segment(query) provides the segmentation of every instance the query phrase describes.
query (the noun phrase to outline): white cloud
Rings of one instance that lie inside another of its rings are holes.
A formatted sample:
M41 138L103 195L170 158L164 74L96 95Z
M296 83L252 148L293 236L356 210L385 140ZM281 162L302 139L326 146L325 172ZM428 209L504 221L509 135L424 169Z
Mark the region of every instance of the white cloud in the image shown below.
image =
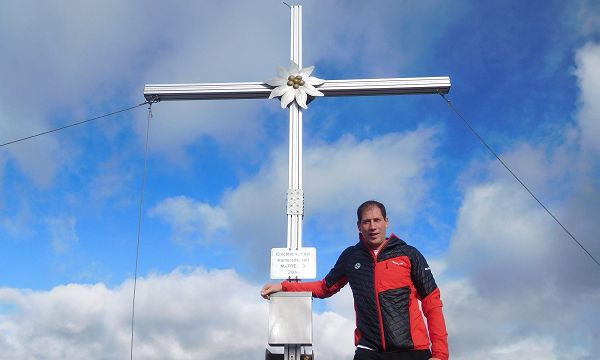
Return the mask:
M303 1L304 31L304 44L309 61L335 64L338 69L357 71L361 74L354 77L395 77L410 65L426 57L426 53L439 38L439 33L430 31L429 24L434 23L442 29L452 22L456 13L460 12L465 5L455 3L451 5L433 1L422 1L418 3L406 3L389 0L379 0L376 7L371 2L317 1Z
M146 359L257 359L263 356L267 340L268 303L259 296L260 286L248 283L232 270L206 270L199 268L180 268L168 274L162 275L155 274L138 280L135 323L134 357ZM48 291L34 291L5 288L0 289L0 358L17 360L34 358L42 360L59 359L109 359L124 358L129 356L132 282L128 280L116 288L108 288L102 284L87 285L73 284L56 287ZM353 321L334 313L328 312L314 315L315 331L315 349L319 358L333 360L353 353L352 338Z
M163 155L170 161L170 165L186 165L189 161L188 148L194 144L201 143L205 137L216 140L217 144L223 145L224 156L241 156L254 150L262 136L262 129L264 118L260 113L261 107L267 104L251 100L231 101L160 103L152 109L154 117L151 121L149 149L153 153ZM140 121L135 124L137 133L141 139L145 135L146 123Z
M154 217L159 217L170 225L173 232L172 239L176 242L188 246L200 243L209 243L212 237L216 232L227 230L230 224L224 210L218 207L214 207L208 204L200 202L185 196L178 196L165 199L149 210L149 214Z
M201 269L178 269L167 275L153 275L138 280L136 312L134 352L136 358L153 359L217 359L257 358L263 353L266 340L267 306L259 295L259 288L244 281L233 270L209 271ZM87 285L71 284L57 287L48 291L25 291L0 287L0 304L10 305L14 310L0 313L0 337L4 343L0 351L0 357L7 359L105 359L126 358L129 354L132 284L130 280L113 289L106 288L103 284Z
M71 246L75 243L79 241L79 237L77 234L76 227L77 221L75 217L69 216L60 217L54 216L56 217L46 217L45 222L50 237L53 250L57 253L62 254L68 252Z
M130 98L136 103L142 100L142 83L181 83L258 81L274 77L277 66L288 64L289 46L289 10L281 3L257 1L207 3L199 2L172 5L135 1L125 4L115 0L95 4L52 2L42 3L5 0L0 18L0 41L5 45L0 63L0 75L5 85L0 90L0 130L8 129L9 139L24 136L70 122L72 116L80 120L93 114L104 113L114 99ZM341 68L355 67L357 58L361 58L367 74L394 75L408 55L424 48L423 41L435 41L431 36L415 36L415 32L428 31L422 20L436 15L427 8L441 5L433 2L407 9L405 4L387 2L383 5L388 10L381 13L367 3L346 4L305 1L305 63L338 63ZM248 152L264 137L264 106L277 107L277 101L228 101L156 104L151 150L166 156L172 161L185 162L189 146L208 135L229 151ZM62 159L71 150L51 136L28 142L25 148L10 151L20 168L40 186L48 186L68 160ZM388 27L406 23L412 34L401 49L390 44L385 32ZM143 120L133 125L143 140ZM365 21L347 21L359 13ZM438 30L445 19L435 19ZM146 115L141 111L135 115L140 120ZM419 23L413 14L419 10ZM10 127L18 123L18 132ZM258 13L262 21L256 21Z
M466 280L437 281L441 289L452 357L459 359L487 358L496 359L592 359L598 348L595 340L600 332L600 322L589 319L589 315L594 312L594 305L600 298L600 294L595 295L572 293L565 295L564 291L555 288L538 292L526 290L529 283L522 283L518 277L513 279L512 289L503 289L507 294L500 299L483 295L478 290L478 285ZM488 279L492 284L496 279Z
M285 9L259 2L223 3L209 5L202 3L189 3L183 6L175 6L158 3L106 1L101 4L52 2L41 4L30 2L4 1L0 18L0 38L5 56L0 59L0 75L4 85L0 90L0 131L9 139L25 136L71 122L73 116L78 120L115 108L107 104L118 96L122 105L130 99L137 103L142 101L142 84L148 82L254 81L271 75L276 65L286 59L288 53L282 39L288 37L280 32L272 32L273 24L267 21L256 22L252 12L258 12L267 18L278 19L277 13L285 14ZM163 126L157 121L158 135L153 146L172 158L177 158L189 143L208 133L230 145L248 138L247 147L254 142L250 136L260 130L260 123L247 120L256 116L257 102L245 102L227 111L222 104L205 106L201 112L182 105L183 111L173 111L169 117L175 120ZM65 164L59 160L69 149L51 137L47 136L42 139L30 141L21 150L12 145L10 153L24 172L41 186L51 184L55 175ZM260 56L249 57L243 54L255 53L257 48L261 49ZM223 79L215 79L213 74L223 74ZM287 16L282 16L280 22L287 21Z
M598 349L594 339L600 335L600 322L588 318L600 296L597 285L598 267L570 238L560 227L512 177L498 172L499 166L491 161L484 169L484 179L469 184L466 188L446 262L447 278L461 279L441 282L452 348L463 358L476 358L485 354L495 359L540 358L565 359L589 359ZM569 143L553 148L545 146L517 145L506 154L505 161L524 171L517 171L544 203L596 258L600 252L600 245L595 236L599 230L597 201L600 197L600 187L590 184L594 175L588 171L591 158L584 152L573 151Z
M266 302L259 297L259 285L248 283L232 270L207 270L200 268L180 268L168 274L154 274L138 280L136 308L134 355L146 359L214 359L259 358L266 348L268 311ZM128 280L118 287L108 288L102 284L87 285L71 284L40 292L0 287L0 357L14 359L101 359L126 357L129 352L132 281ZM532 297L523 297L523 292L514 294L515 304L482 298L468 281L441 282L453 357L459 359L477 358L487 353L493 359L545 358L562 359L591 359L596 335L587 327L598 319L589 319L600 297L573 297L565 304L579 304L560 309L542 323L535 323L540 315L528 316L522 308L530 311ZM327 301L331 310L314 314L314 349L318 358L330 360L348 358L352 355L354 322L351 293L346 290ZM539 329L536 335L522 329L530 322ZM564 337L558 338L552 335L564 331Z
M362 202L369 199L379 199L386 202L396 218L409 222L421 205L429 187L426 174L434 166L433 153L436 147L435 135L438 131L434 128L420 128L412 132L400 133L390 133L377 138L358 141L350 136L343 137L334 144L323 145L310 149L305 156L307 207L310 211L318 214L329 213L337 214L341 209L354 209Z
M137 62L132 60L147 43L139 41L145 34L142 26L146 8L137 8L135 3L122 4L117 1L108 1L102 4L50 2L42 4L31 2L8 1L3 4L1 27L6 46L0 72L5 82L12 86L2 87L2 98L8 104L15 104L16 115L25 109L34 109L37 115L45 115L43 111L69 106L78 106L82 100L96 101L101 99L98 93L122 79L126 79Z
M556 359L557 357L554 352L555 342L552 340L542 338L538 339L534 338L532 339L528 339L505 345L498 346L487 353L487 358L498 359L521 359L525 358L530 359Z
M580 98L582 103L580 112L578 118L581 135L581 143L585 148L600 153L600 104L597 99L600 99L600 89L597 87L600 82L600 44L592 43L588 43L578 51L576 56L577 66L576 75L577 75L581 92Z
M344 317L334 312L324 312L313 317L313 337L315 354L315 358L327 360L344 359L350 359L354 354L354 335L355 321L351 318Z
M390 217L404 223L410 222L413 216L427 205L426 196L429 186L426 176L433 165L433 152L436 147L436 128L420 128L411 132L387 134L381 137L359 141L348 135L334 143L304 148L305 223L309 232L309 222L314 222L319 229L316 237L342 229L352 235L355 231L355 220L354 209L365 200L379 198L388 203ZM245 181L224 196L222 206L230 220L232 233L231 239L235 239L246 254L268 254L269 248L284 246L286 237L285 195L287 186L287 147L274 150L271 160L252 178ZM257 264L259 270L264 270L265 264ZM253 262L258 258L252 255Z
M440 283L444 300L452 350L462 358L517 359L521 358L568 359L590 359L599 351L600 321L593 315L600 296L597 283L599 268L588 256L513 178L503 172L501 167L491 161L476 171L466 170L469 175L484 173L464 187L464 195L446 262L446 271ZM600 255L600 244L597 240L600 191L597 180L598 153L590 137L597 129L589 120L597 118L595 90L589 88L596 75L589 67L589 44L579 54L582 109L579 114L580 139L569 137L569 132L556 132L554 145L516 144L502 156L555 215L597 259Z
M145 45L139 40L145 35L143 29L135 24L143 24L143 7L137 8L133 3L105 2L100 4L54 1L42 4L33 2L5 1L0 16L0 38L5 56L0 59L0 76L3 80L3 85L0 89L0 128L4 139L11 140L41 132L73 121L71 117L81 120L90 114L82 110L83 104L104 103L114 95L123 79L129 79L136 62L130 60L138 58L139 53ZM46 187L52 184L57 173L68 163L72 149L64 142L51 135L6 147L17 165L37 186ZM68 139L67 134L60 134Z
M69 154L60 152L60 144L56 138L47 136L34 139L24 142L11 144L3 147L5 160L0 163L3 167L10 160L14 160L18 165L20 169L32 183L39 187L45 188L49 186L53 181L59 167L64 165L70 156ZM44 127L44 121L31 114L29 110L24 110L18 115L3 108L2 104L0 99L0 133L2 136L3 143L15 140L19 138L41 132L48 129Z

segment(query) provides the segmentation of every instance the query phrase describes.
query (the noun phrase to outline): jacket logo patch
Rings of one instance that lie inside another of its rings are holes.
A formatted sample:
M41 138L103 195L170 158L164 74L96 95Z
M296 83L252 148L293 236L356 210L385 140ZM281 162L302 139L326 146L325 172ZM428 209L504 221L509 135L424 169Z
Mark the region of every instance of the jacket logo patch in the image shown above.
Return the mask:
M358 261L357 263L355 263L354 267L357 271L361 266L361 265Z
M397 262L393 260L391 262L395 264L396 265L400 265L398 266L404 265L404 262Z

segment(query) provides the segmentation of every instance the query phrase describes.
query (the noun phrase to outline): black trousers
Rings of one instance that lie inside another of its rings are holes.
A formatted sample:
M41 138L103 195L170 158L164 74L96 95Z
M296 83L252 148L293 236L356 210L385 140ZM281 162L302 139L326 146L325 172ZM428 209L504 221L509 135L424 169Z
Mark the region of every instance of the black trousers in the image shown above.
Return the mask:
M361 348L357 348L355 352L354 360L429 360L431 357L431 352L428 350L419 350L399 352L388 352L382 353Z

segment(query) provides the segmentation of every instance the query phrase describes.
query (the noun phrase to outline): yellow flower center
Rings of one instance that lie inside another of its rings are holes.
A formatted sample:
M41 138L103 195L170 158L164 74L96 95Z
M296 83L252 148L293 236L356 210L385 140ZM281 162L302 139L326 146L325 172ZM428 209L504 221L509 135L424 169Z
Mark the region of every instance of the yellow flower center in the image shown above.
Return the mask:
M295 75L290 75L288 78L287 84L288 86L292 86L295 89L297 89L305 84L305 81L301 78L303 77L299 75L293 76Z

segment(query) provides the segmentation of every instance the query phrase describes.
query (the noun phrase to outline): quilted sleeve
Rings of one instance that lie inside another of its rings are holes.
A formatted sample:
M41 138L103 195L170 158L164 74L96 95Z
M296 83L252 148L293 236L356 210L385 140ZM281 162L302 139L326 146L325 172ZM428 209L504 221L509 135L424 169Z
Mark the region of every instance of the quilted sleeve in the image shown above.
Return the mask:
M350 248L347 248L340 256L334 266L323 280L310 282L292 282L286 281L282 282L282 287L283 291L312 291L313 297L322 298L326 298L331 296L338 292L343 287L347 284L348 281L346 276L345 265L345 260Z

